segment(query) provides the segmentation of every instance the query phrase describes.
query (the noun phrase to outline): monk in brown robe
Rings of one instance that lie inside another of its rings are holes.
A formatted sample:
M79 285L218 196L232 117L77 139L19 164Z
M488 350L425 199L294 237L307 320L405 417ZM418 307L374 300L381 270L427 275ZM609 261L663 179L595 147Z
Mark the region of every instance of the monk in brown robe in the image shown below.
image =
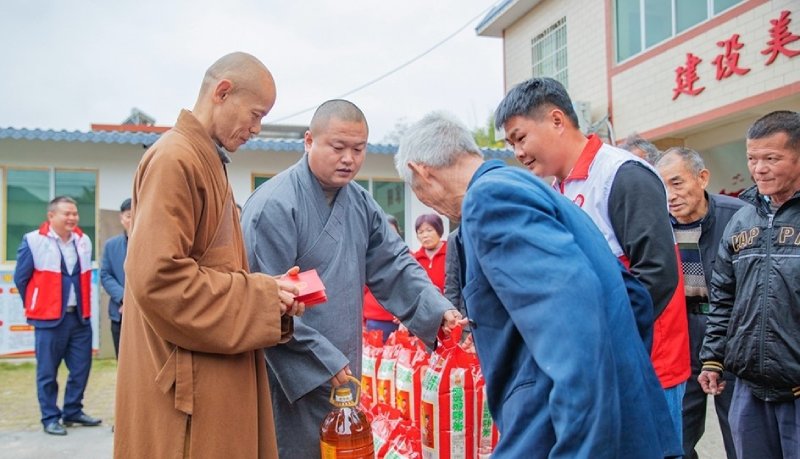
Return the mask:
M261 120L274 105L276 91L270 71L253 56L238 52L221 58L207 70L194 111L182 111L174 128L163 135L145 154L135 176L132 203L133 219L126 262L125 313L118 368L114 456L118 458L278 458L263 348L287 341L292 333L292 316L302 314L304 307L293 300L296 288L265 274L249 273L239 221L226 169L229 155L259 131Z

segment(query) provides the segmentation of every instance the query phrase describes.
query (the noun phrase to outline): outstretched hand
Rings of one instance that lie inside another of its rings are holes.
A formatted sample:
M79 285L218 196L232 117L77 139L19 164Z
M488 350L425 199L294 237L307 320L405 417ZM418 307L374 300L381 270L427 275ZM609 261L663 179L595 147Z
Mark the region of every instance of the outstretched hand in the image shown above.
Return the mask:
M449 336L452 331L457 327L463 327L468 324L468 319L462 316L462 314L458 310L452 309L451 310L447 310L444 314L441 326L441 328L445 336Z

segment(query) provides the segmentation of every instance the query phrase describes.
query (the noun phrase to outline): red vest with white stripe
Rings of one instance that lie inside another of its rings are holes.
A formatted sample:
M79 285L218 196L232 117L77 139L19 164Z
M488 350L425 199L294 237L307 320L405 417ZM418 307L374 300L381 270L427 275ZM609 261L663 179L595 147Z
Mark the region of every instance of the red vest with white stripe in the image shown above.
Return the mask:
M49 223L44 222L38 230L27 233L25 237L33 258L34 270L26 290L24 303L26 318L36 320L56 320L62 317L63 295L70 292L62 292L62 254L57 237L51 234ZM90 238L77 227L73 230L73 238L77 251L77 261L80 271L79 277L80 301L79 309L84 319L89 319L91 314L90 288L92 271L91 259L92 247Z
M583 209L597 225L615 256L629 269L630 264L613 229L609 216L608 203L612 184L621 165L630 161L636 161L648 168L659 178L658 174L649 164L638 157L624 150L603 143L596 135L591 135L587 145L567 178L563 181L552 183L555 189ZM685 301L683 276L679 257L678 266L679 281L673 296L665 309L655 321L653 329L653 343L651 358L656 374L664 388L670 388L685 381L691 373L687 315ZM676 256L680 257L676 243L675 248Z

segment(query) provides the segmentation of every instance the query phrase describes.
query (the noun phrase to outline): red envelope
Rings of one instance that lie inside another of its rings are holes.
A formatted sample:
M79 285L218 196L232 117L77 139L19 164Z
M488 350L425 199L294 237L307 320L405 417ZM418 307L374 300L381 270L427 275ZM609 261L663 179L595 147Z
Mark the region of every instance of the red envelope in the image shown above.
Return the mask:
M285 280L293 283L298 286L300 292L295 298L297 301L305 303L306 308L312 306L328 301L325 292L325 288L315 268L307 271L301 272L296 275L289 276L285 275L281 277L281 280Z

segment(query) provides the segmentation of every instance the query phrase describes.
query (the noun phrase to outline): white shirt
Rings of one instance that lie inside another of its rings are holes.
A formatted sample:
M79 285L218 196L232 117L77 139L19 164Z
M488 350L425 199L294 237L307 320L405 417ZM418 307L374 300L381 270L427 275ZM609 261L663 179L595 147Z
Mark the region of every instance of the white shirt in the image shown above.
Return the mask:
M71 273L73 271L78 260L78 256L75 244L76 242L76 238L74 233L70 233L69 241L65 242L51 229L51 236L54 236L59 246L67 271ZM74 285L70 284L70 289L66 306L77 306L77 299Z

